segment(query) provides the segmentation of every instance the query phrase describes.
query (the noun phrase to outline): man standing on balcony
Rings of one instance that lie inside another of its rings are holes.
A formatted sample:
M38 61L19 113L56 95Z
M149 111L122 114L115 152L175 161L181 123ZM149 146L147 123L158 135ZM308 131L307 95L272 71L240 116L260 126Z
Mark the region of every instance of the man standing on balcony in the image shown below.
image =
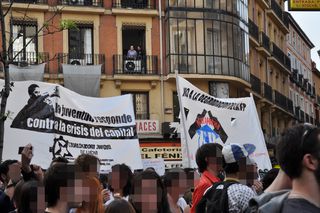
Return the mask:
M131 45L129 51L128 49L127 58L133 59L136 59L138 54L136 50L135 50L133 45Z

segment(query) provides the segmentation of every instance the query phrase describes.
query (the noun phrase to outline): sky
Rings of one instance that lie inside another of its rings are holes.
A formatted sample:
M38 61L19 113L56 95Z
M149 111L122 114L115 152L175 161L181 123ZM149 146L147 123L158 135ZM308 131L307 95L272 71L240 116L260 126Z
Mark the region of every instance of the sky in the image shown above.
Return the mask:
M289 11L304 32L315 46L311 51L311 56L312 60L316 62L318 70L319 68L320 70L320 59L317 53L318 50L320 50L320 11L315 12L313 11L306 11L300 12L294 11ZM286 5L285 10L288 11L287 7Z

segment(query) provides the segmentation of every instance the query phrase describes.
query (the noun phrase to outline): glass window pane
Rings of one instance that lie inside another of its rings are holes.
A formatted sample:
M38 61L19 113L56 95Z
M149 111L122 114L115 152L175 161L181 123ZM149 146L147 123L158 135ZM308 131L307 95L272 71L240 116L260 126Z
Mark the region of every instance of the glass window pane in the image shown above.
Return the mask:
M196 34L197 54L204 54L204 36L203 21L201 20L196 20Z
M228 39L227 37L228 47L228 55L229 57L233 57L233 47L234 49L233 42L233 35L232 24L227 23L229 24L227 24L228 30L227 29L228 34L227 32Z
M197 66L198 64L197 70L198 75L199 73L204 74L205 72L205 61L204 56L198 56L197 59Z
M187 23L188 39L189 42L188 47L188 53L191 54L195 54L196 52L196 37L195 24L195 20L188 20Z
M222 52L222 56L227 56L228 47L227 40L227 26L225 22L221 22L221 43L222 49L221 47Z

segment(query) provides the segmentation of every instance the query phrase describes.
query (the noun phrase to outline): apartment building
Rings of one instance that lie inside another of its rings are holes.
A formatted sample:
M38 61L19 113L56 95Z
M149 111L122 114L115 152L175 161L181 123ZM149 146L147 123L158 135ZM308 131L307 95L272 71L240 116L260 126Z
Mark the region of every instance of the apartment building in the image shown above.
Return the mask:
M289 90L288 85L291 72L291 66L290 59L287 55L287 49L286 36L289 32L289 24L288 19L284 12L284 1L280 0L251 0L249 3L249 21L250 43L250 61L251 81L252 89L255 99L259 116L261 121L262 128L265 134L266 141L272 140L286 128L291 125L294 117L293 107L293 103L289 97Z
M320 72L318 68L317 70L316 63L314 62L312 62L312 78L315 86L315 95L316 97L314 99L314 119L315 125L320 126Z
M287 36L287 45L288 51L287 55L291 60L292 75L291 73L289 88L289 98L293 101L294 111L295 117L298 122L303 122L314 123L315 118L315 114L314 105L316 95L315 94L315 84L313 80L312 67L311 54L311 50L314 46L314 45L289 13L285 13L288 17L289 23L289 33Z

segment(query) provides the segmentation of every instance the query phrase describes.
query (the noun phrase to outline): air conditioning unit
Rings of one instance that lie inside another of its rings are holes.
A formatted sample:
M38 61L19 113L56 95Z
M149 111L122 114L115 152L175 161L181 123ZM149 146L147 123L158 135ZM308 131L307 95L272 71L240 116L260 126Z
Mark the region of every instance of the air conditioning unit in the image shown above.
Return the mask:
M70 59L70 64L73 65L84 65L85 64L85 60L83 59Z
M128 59L124 61L124 68L125 72L136 73L140 73L142 72L141 61L142 60L132 60L134 59L130 60L130 58L128 61Z

